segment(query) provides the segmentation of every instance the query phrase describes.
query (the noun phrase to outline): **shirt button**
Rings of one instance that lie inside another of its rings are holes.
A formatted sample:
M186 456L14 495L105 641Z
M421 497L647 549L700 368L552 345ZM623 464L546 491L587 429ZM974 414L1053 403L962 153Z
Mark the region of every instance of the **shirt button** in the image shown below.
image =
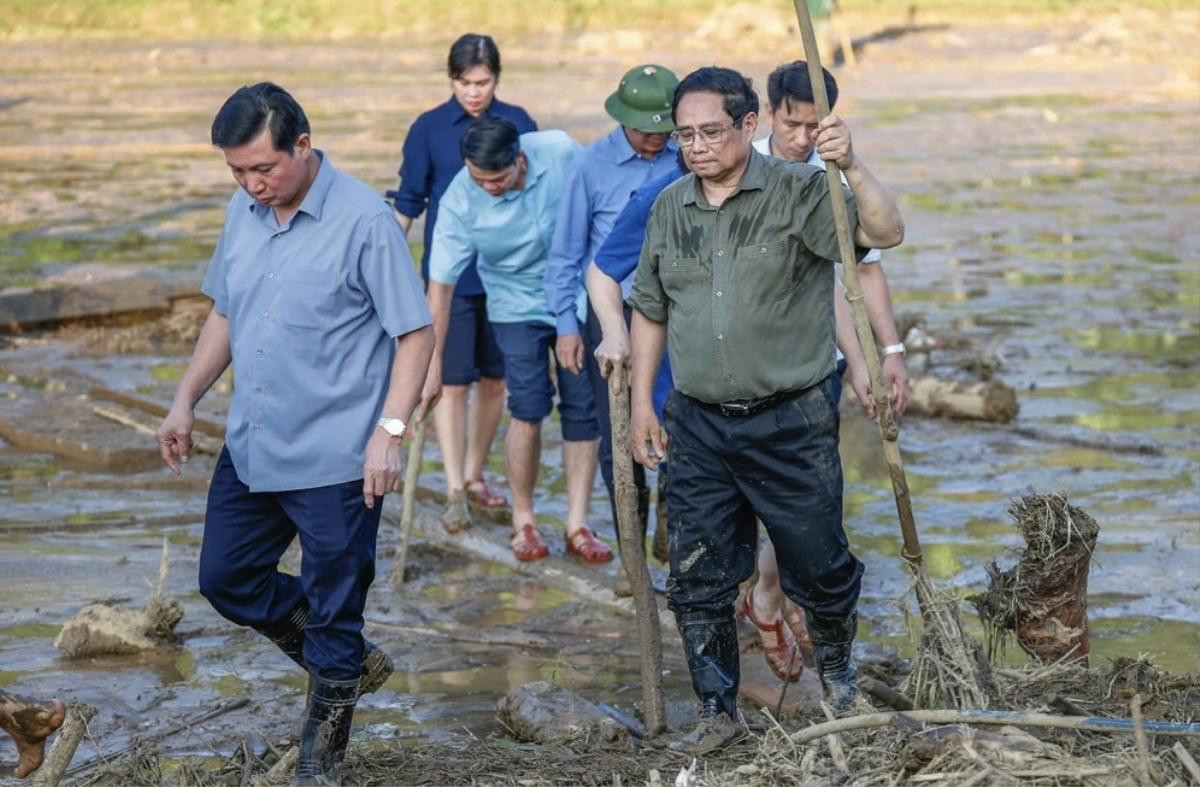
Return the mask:
M718 334L716 338L719 340L723 340L723 334Z
M676 262L672 262L672 267L677 267L678 265L678 263Z
M716 295L718 298L722 297L722 291L718 291L717 290Z
M268 311L264 311L261 315L265 318L269 317L269 313Z
M269 272L265 275L268 279L272 279L274 278L274 274L273 272Z
M767 252L767 248L765 247L761 247L760 249L760 253L764 254Z
M256 348L256 354L261 355L265 352L262 348Z
M260 387L256 387L255 390L256 393L260 393L261 394L263 389Z
M723 256L723 250L718 249L716 253L717 253L717 256Z

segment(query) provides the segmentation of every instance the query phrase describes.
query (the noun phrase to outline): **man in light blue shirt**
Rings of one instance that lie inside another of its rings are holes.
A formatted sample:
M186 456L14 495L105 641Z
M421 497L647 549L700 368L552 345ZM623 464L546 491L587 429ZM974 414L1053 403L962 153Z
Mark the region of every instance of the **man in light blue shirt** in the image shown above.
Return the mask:
M429 301L438 342L422 398L427 408L434 405L441 391L444 344L454 283L478 256L478 273L486 293L488 317L504 358L511 422L506 435L506 466L513 497L513 552L520 561L538 560L549 555L548 548L535 526L533 494L540 457L540 425L553 407L554 390L549 356L555 339L555 319L547 308L542 285L559 206L571 168L581 148L561 130L520 134L511 122L498 118L482 118L474 122L462 139L462 150L466 164L443 193L430 256ZM592 564L612 560L611 550L596 539L586 523L595 470L597 429L591 387L584 373L558 365L557 376L568 499L566 551ZM583 303L576 297L574 309Z
M678 77L663 65L645 64L629 70L604 105L607 112L619 125L607 135L586 148L578 158L563 196L546 272L546 301L555 317L558 334L556 352L559 363L572 372L586 369L593 388L600 436L599 464L612 506L614 529L617 521L613 485L611 428L608 407L608 388L592 355L602 338L599 324L589 309L586 325L581 326L574 309L575 300L586 283L586 271L635 189L674 168L678 148L669 135L674 128L669 109ZM638 490L642 525L644 529L649 497L642 468L635 464L634 480ZM629 586L624 580L618 584L618 592L626 595Z
M214 302L172 406L157 434L162 457L176 475L190 456L194 406L232 362L237 383L228 419L226 446L218 459L209 493L199 571L199 590L226 619L259 630L309 673L307 710L295 783L334 783L348 742L354 706L361 693L378 689L393 669L389 658L362 636L364 601L374 574L375 545L383 495L397 490L403 475L401 437L419 396L433 344L430 317L408 248L390 207L365 184L336 170L324 154L312 147L308 121L301 106L283 89L269 82L236 90L214 118L212 134L240 188L228 205L224 229L202 289ZM298 534L304 557L299 578L278 572L279 558Z

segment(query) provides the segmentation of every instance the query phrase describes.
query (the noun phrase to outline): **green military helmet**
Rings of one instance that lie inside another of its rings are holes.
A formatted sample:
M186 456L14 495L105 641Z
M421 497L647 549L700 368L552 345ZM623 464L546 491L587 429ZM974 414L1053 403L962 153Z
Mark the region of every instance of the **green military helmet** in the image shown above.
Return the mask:
M669 133L675 129L671 114L671 107L674 93L679 81L676 75L669 69L660 65L646 64L631 69L622 78L617 90L605 101L605 109L611 117L624 126L648 133Z

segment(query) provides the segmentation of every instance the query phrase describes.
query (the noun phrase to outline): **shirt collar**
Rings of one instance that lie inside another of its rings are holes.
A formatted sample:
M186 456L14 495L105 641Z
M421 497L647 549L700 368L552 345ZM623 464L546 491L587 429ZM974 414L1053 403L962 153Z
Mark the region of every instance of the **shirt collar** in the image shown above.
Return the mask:
M607 136L613 151L615 160L618 165L623 164L633 159L640 157L629 142L624 126L619 125ZM665 155L674 156L678 147L675 140L671 138L662 152L654 160L647 159L643 160L656 162Z
M743 191L764 189L766 185L766 157L751 146L750 157L741 181L732 193L730 198ZM683 201L683 205L694 204L701 206L708 206L708 202L703 196L701 180L693 174L693 183L691 188L687 189Z
M320 162L317 174L296 213L305 212L315 220L320 220L326 198L336 175L336 170L320 149L314 149L314 153L318 158ZM273 209L251 199L249 207L252 213L264 219L270 218Z

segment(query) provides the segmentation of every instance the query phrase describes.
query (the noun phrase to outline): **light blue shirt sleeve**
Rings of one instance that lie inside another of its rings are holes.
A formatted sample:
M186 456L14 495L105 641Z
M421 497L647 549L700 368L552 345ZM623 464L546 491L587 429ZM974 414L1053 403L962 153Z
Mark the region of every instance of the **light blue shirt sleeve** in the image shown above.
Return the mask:
M214 301L214 310L220 315L229 317L229 299L227 279L229 256L226 252L226 241L229 224L229 214L237 200L236 194L227 209L225 226L213 254L200 290Z
M422 286L407 244L399 225L390 214L382 213L372 218L365 227L359 265L360 282L371 301L383 329L389 336L396 338L431 324L432 320Z
M433 235L429 259L430 280L453 286L476 257L477 247L463 219L464 200L460 200L459 181L457 177L443 197Z
M581 333L576 311L576 303L583 284L583 272L590 261L586 259L589 248L592 210L592 198L587 175L586 156L576 160L560 202L544 280L547 305L556 322L558 337Z

